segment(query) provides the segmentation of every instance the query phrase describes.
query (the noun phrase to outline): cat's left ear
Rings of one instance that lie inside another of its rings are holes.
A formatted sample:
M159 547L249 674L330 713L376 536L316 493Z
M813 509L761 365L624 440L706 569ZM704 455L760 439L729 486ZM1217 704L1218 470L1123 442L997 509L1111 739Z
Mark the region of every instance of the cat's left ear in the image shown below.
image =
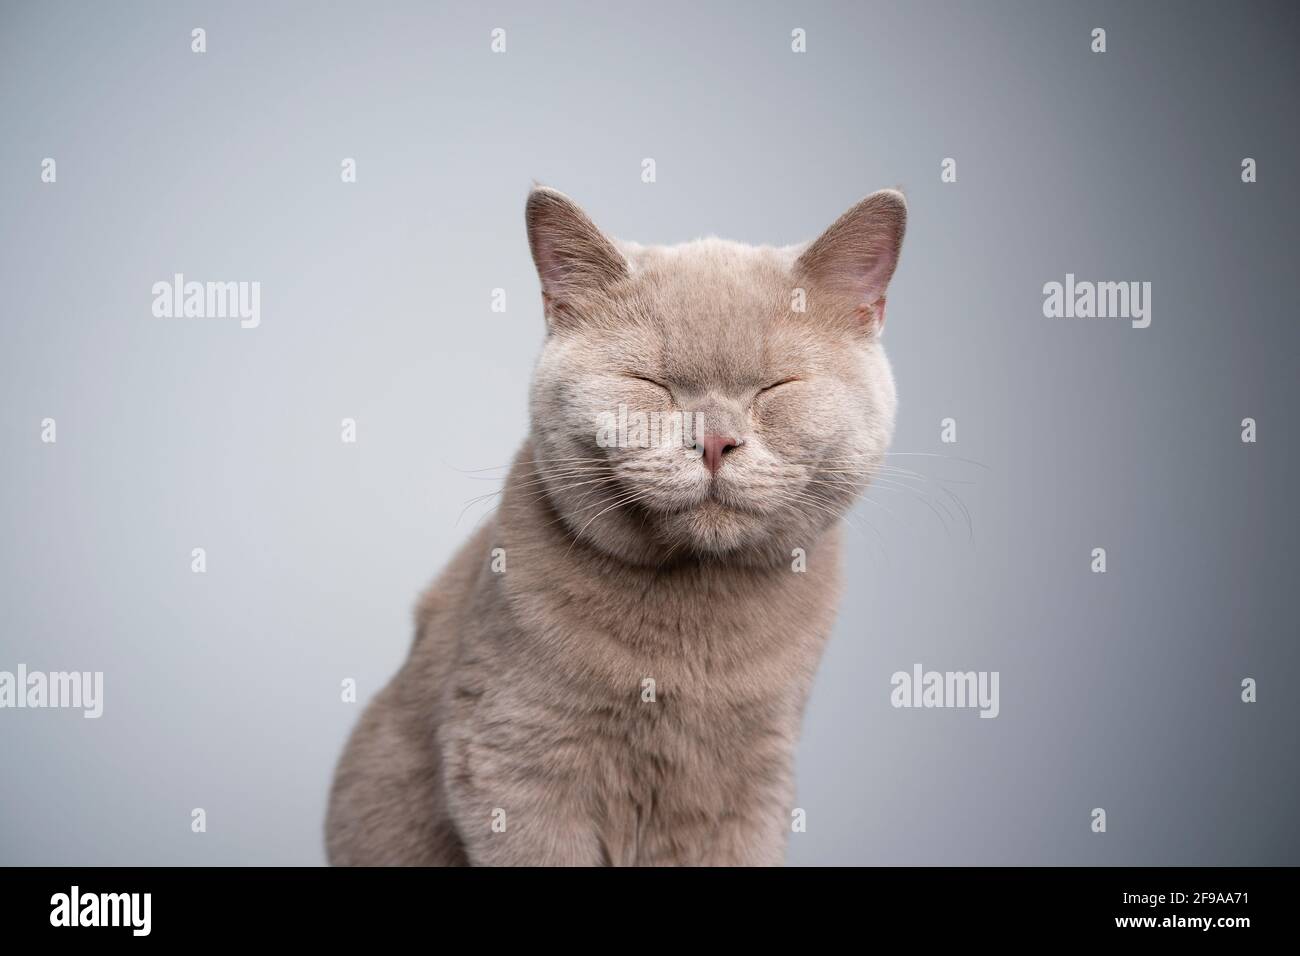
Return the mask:
M871 194L849 209L800 255L795 265L796 277L806 278L814 295L829 296L836 311L853 315L871 330L878 331L884 322L886 290L897 263L906 228L907 206L903 193L888 188Z
M629 275L628 262L616 247L572 199L556 190L537 185L530 193L526 206L526 226L531 251L541 283L547 320L552 327L580 321L583 307L591 298Z

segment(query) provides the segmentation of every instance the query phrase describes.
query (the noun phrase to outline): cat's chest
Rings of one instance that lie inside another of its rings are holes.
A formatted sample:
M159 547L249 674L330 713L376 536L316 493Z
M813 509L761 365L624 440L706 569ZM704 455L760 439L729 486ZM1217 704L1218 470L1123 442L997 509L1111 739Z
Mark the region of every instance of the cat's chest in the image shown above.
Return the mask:
M750 831L776 832L790 778L794 744L798 735L798 709L793 701L776 699L740 706L715 707L668 691L653 701L646 701L623 714L595 773L601 780L597 825L610 862L620 865L695 864L738 861L728 859L682 858L682 854L725 852L740 828L746 835L745 847L753 848ZM767 827L761 821L775 814Z
M704 594L651 585L633 602L622 592L583 595L587 600L571 600L567 594L551 595L551 617L564 637L560 653L568 659L560 665L592 676L618 699L634 687L636 703L674 711L686 725L688 718L705 719L762 707L777 698L802 693L819 660L834 617L833 601L789 587L774 587L769 594Z
M763 615L701 615L693 622L648 614L597 623L577 617L571 621L574 636L558 669L584 677L568 687L574 698L583 698L598 725L588 728L609 745L604 759L624 777L615 783L640 792L703 770L718 780L740 779L762 769L775 753L789 751L798 737L800 717L824 643L828 622L778 613Z

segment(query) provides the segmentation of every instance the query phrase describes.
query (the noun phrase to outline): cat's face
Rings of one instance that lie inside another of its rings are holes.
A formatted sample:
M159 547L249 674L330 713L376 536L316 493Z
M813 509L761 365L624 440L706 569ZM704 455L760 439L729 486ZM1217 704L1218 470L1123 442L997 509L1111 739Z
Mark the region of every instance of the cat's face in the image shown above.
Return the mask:
M571 534L611 554L644 564L710 558L762 563L789 562L793 548L807 548L852 505L881 461L892 433L896 398L890 368L880 343L885 291L902 241L906 207L897 192L878 193L856 205L810 246L775 249L709 239L666 248L616 243L604 236L570 200L552 190L538 189L530 196L527 215L530 242L542 281L549 333L532 388L532 490L545 493Z

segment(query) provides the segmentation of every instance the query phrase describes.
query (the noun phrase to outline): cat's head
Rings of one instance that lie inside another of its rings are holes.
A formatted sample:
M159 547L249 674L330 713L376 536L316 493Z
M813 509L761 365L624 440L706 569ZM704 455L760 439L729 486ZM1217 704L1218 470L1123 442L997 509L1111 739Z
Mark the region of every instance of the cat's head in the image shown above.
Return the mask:
M548 334L532 385L532 471L524 476L534 493L545 493L571 534L614 556L641 563L711 558L762 563L789 562L794 548L807 548L853 504L879 465L892 435L896 401L893 376L879 340L885 317L885 295L903 240L907 207L899 191L880 191L856 203L814 242L789 248L757 247L711 238L664 248L618 242L603 234L573 201L557 191L538 187L528 197L525 222L542 287Z

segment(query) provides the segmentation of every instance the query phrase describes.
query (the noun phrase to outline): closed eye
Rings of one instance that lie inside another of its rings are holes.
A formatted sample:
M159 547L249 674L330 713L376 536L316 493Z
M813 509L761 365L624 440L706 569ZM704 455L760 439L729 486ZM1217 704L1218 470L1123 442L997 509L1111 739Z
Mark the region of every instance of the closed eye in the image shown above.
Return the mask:
M789 377L773 383L759 390L761 394L785 385L800 381L797 377Z
M656 380L640 375L628 373L627 377L631 379L653 385L667 392L671 392L668 386Z

